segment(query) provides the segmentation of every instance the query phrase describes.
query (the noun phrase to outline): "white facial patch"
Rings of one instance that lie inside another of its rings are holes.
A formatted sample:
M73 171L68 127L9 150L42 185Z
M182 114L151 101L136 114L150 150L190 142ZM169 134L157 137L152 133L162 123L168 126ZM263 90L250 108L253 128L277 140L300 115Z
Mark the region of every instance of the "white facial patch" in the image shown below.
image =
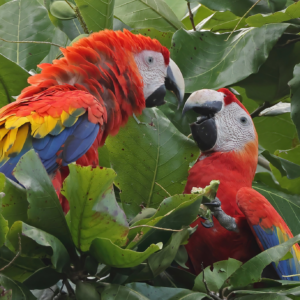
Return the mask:
M250 141L254 141L256 137L255 133L255 129L251 118L238 104L233 102L231 104L224 106L222 110L215 115L215 120L217 128L218 133L217 137L217 141L213 149L214 151L219 152L227 152L235 150L237 151L242 150L245 145Z
M162 54L158 52L148 50L144 50L134 56L136 64L143 79L144 89L144 95L146 100L156 89L165 84L165 78L167 74L167 66L165 65L164 58Z

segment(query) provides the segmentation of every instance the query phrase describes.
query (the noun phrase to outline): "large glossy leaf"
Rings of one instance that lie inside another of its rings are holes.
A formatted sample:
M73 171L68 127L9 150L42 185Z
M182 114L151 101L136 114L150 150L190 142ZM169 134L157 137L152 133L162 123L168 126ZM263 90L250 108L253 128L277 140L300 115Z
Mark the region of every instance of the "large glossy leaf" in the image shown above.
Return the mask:
M122 0L115 0L115 16L117 17L127 25L133 28L150 28L152 27L158 30L165 31L175 31L183 26L174 13L170 7L162 0L136 0L132 1Z
M28 289L27 287L20 283L16 282L10 278L4 275L5 274L0 274L0 285L6 289L7 290L12 290L12 296L11 300L36 300L36 299Z
M245 0L241 1L237 0L213 0L215 1L207 0L195 0L200 3L201 3L211 9L217 11L224 11L228 10L239 16L243 16L255 3L258 0ZM287 0L263 0L253 7L249 13L249 15L260 13L265 13L263 14L269 13L280 10L284 8Z
M291 115L292 119L295 124L297 129L298 135L300 138L300 64L297 64L294 68L293 74L293 78L289 83L289 84L291 88Z
M13 102L14 100L11 96L16 96L20 94L21 90L28 85L27 78L30 76L28 72L9 59L2 55L0 55L0 108L7 104Z
M242 262L236 260L231 258L227 259L229 260L220 261L213 264L213 269L209 266L202 272L197 276L195 280L195 284L193 288L194 291L207 292L205 285L203 281L203 273L204 271L204 277L207 285L210 291L218 292L223 285L227 278L233 274L242 264Z
M258 282L260 280L263 269L272 262L278 261L285 256L290 249L292 245L300 241L300 235L298 235L293 238L277 246L271 248L259 254L245 263L231 275L229 279L228 284L230 284L232 288L243 287L254 282Z
M25 280L30 276L36 271L41 268L45 267L44 263L39 259L21 257L19 256L14 262L10 264L10 266L6 268L2 271L0 272L14 280L21 282ZM9 264L12 261L16 254L10 251L7 247L4 246L0 248L0 268L2 268Z
M284 10L269 14L266 15L258 14L251 16L246 19L246 21L249 26L258 27L262 26L269 23L279 23L300 17L300 6L297 2L284 9Z
M2 188L1 191L6 195L2 199L2 214L8 222L10 228L14 222L18 220L26 222L27 220L27 214L28 204L27 199L26 190L16 183L6 178L4 174L0 173L0 184Z
M76 3L89 30L95 32L106 29L113 29L114 8L115 0L75 0L75 4Z
M125 215L116 202L114 193L113 184L116 174L112 169L101 168L82 167L78 165L69 165L70 174L64 182L63 193L69 201L70 207L70 229L73 240L77 248L83 251L88 251L93 240L99 237L108 238L113 242L120 244L124 244L128 231L128 224Z
M7 3L1 6L0 15L1 22L0 25L0 36L6 40L17 41L46 41L50 42L54 33L54 27L51 23L48 17L47 10L35 0L15 0ZM27 70L35 69L37 64L46 56L51 46L47 44L12 43L8 43L1 41L0 44L0 53L1 53Z
M61 241L54 236L48 233L27 224L23 223L22 226L22 234L30 238L40 245L53 248L52 249L53 253L51 258L51 262L58 272L62 272L64 270L69 266L70 262L70 258L66 249L63 245Z
M204 88L214 89L226 86L232 84L245 78L251 74L257 72L259 68L267 58L270 51L279 38L289 25L287 24L271 24L256 28L244 29L235 33L226 41L229 33L223 34L216 34L208 31L202 32L194 32L181 29L174 34L172 41L171 53L172 57L181 70L185 80L187 92L192 92Z
M112 243L111 240L103 238L97 238L93 240L91 245L90 252L93 256L99 263L103 263L109 266L120 268L125 268L134 267L140 264L148 258L152 254L160 250L162 246L161 243L156 245L154 244L150 245L144 252L138 252L128 249L123 249Z
M30 205L28 209L28 223L58 238L65 245L68 250L73 251L73 245L72 238L59 201L49 177L43 165L34 150L30 150L21 158L14 170L13 173L17 180L27 189L27 199Z
M125 128L122 128L117 136L107 139L106 144L109 151L110 163L118 175L114 183L123 191L120 194L124 210L128 218L132 218L142 210L139 205L156 208L167 195L165 191L155 183L158 183L172 195L183 192L184 185L180 183L186 179L188 174L188 164L198 156L199 150L193 141L182 135L164 115L157 109L145 109L143 115L138 117L140 124L133 117L129 120Z
M300 62L299 52L300 50L300 43L294 43L283 46L285 47L279 47L275 46L271 51L267 59L256 74L253 74L241 82L237 83L237 85L245 89L247 96L260 104L266 102L273 103L280 100L289 100L290 89L289 88L288 83L293 77L293 71L295 64ZM290 39L297 38L297 35L284 35L276 45L283 45Z
M283 150L292 148L295 144L295 137L297 136L296 129L290 117L290 114L283 114L283 115L268 117L257 117L253 119L258 136L260 145L272 153L277 149L281 149ZM251 114L259 106L257 102L247 97L246 93L244 89L240 87L234 86L233 88L237 90L242 96L243 104Z
M177 288L173 288L154 286L149 285L145 283L129 283L131 284L126 284L126 288L127 287L138 292L143 295L145 295L151 300L200 300L208 296L206 295L208 294L200 293L196 292L185 289Z

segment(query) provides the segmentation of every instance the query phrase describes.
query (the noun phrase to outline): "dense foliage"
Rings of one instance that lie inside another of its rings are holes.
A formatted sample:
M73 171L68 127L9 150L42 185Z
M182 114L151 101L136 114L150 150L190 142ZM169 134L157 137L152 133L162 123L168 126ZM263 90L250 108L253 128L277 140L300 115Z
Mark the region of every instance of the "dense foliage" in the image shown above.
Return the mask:
M191 112L182 117L174 96L168 93L165 106L145 110L143 115L133 117L117 136L108 138L105 146L99 149L101 168L93 169L70 164L70 174L64 182L63 192L70 204L70 212L64 215L50 180L38 157L32 150L24 155L14 171L14 175L23 186L17 185L0 173L0 189L3 193L0 205L0 299L92 299L113 300L238 299L299 299L300 283L260 278L263 268L272 262L288 258L291 245L300 241L300 144L300 3L292 0L194 0L189 2L178 0L0 0L0 107L10 103L27 84L27 77L39 71L37 65L61 57L59 46L64 47L81 37L106 28L117 30L125 28L157 39L170 50L172 59L178 64L185 78L187 94L202 88L217 89L221 87L230 87L251 113L259 136L260 160L253 187L267 198L282 216L295 236L292 240L263 252L243 265L234 259L218 262L195 277L186 270L187 254L184 247L193 231L189 226L197 217L203 197L212 198L219 184L213 183L200 194L182 195L189 168L198 157L199 151L189 134L189 125L197 116ZM271 107L280 101L286 103L285 108L277 107L263 116L257 116L265 108Z

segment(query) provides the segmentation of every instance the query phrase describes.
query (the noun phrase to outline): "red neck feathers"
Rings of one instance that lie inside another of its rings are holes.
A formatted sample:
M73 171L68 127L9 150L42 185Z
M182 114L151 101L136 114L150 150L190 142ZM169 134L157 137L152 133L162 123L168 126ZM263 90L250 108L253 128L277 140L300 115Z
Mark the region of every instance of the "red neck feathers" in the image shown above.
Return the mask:
M105 30L98 33L93 33L88 37L80 40L67 48L61 48L64 57L58 60L54 60L52 64L45 63L38 66L42 69L41 73L30 77L28 81L31 85L23 90L17 101L41 92L50 87L67 84L75 87L76 89L86 91L94 95L101 105L106 107L108 117L106 125L104 129L104 138L109 134L116 134L121 126L127 122L129 116L135 113L141 113L145 105L145 101L143 93L143 83L134 59L134 54L146 49L161 52L167 65L169 62L169 51L156 40L140 35L135 35L126 30L124 32Z
M211 180L220 180L220 184L217 196L221 201L223 210L228 214L234 215L235 214L242 214L236 203L236 194L239 189L243 187L251 187L254 177L257 165L258 153L258 143L256 138L256 140L245 145L242 151L218 152L213 152L209 154L204 153L199 158L195 165L190 169L187 184L184 192L190 194L192 187L201 187L203 188L209 184Z

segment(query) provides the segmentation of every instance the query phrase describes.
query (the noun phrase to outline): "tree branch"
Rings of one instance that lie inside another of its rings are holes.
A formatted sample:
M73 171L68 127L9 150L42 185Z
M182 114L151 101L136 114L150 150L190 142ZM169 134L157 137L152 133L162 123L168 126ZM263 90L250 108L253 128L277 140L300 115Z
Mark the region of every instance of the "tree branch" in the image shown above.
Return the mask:
M265 109L271 106L269 102L264 102L264 104L259 107L249 115L253 118L252 119L258 116L259 116L260 112L261 112Z
M268 170L271 171L271 169L269 165L269 161L262 157L258 157L258 165L259 165Z
M290 44L296 43L296 42L300 41L300 38L296 38L298 39L289 40L285 43L280 45L276 45L275 47L282 47L286 46Z
M165 228L158 227L154 226L146 225L138 225L136 226L130 227L129 230L131 230L137 228L144 227L148 228L152 228L165 231L179 232L183 230L184 229L177 230Z
M18 257L21 253L21 239L19 234L18 233L19 245L19 250L17 254L15 256L7 265L0 269L0 273L1 272L7 268L14 263L14 262Z
M190 4L188 1L187 4L189 13L189 17L194 31L196 31L195 25L194 22L193 14L191 10Z
M76 5L75 12L75 13L79 22L80 22L80 24L83 29L85 34L90 34L90 33L86 24L82 16L78 7Z

